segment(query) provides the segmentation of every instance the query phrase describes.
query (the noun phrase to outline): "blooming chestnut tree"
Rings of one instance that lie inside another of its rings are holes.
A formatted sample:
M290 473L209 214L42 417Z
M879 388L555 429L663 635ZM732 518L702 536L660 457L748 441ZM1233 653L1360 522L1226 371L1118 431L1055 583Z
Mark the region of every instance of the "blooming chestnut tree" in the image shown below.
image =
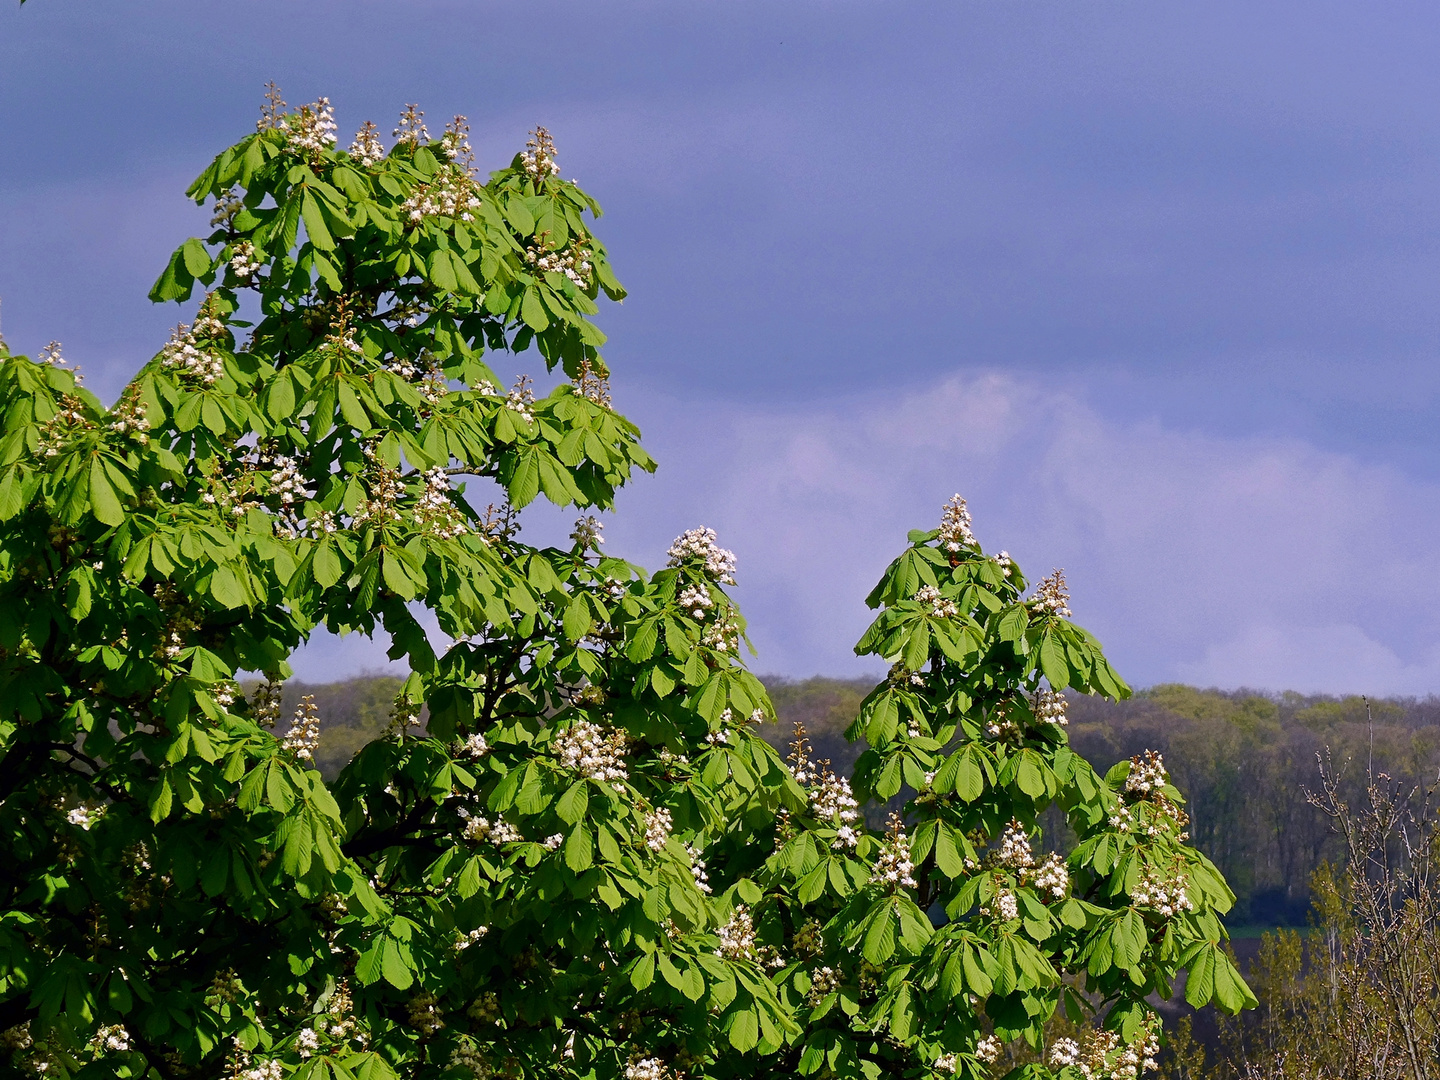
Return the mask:
M947 506L940 530L916 533L869 599L881 612L858 648L893 665L851 731L869 744L854 778L838 777L798 739L788 763L756 734L772 706L739 657L746 624L729 596L736 560L707 528L684 531L654 575L602 552L597 518L635 471L654 469L635 427L613 409L596 302L625 295L592 228L600 207L560 173L547 132L482 182L461 116L434 139L412 105L387 142L367 123L344 150L327 100L290 110L273 90L257 130L216 157L188 193L214 206L213 233L180 245L151 293L195 308L107 410L52 346L35 361L0 350L0 835L0 1052L19 1075L274 1080L507 1077L985 1076L1012 1042L1049 1055L1031 1075L1134 1077L1153 1054L1155 1025L1145 1000L1188 969L1187 999L1237 1009L1249 994L1220 950L1229 892L1209 862L1185 845L1184 812L1158 758L1123 762L1102 779L1066 746L1064 692L1128 693L1069 609L1058 572L1028 597L1019 566L979 549L962 499ZM318 629L386 635L408 672L388 729L328 784L312 766L323 718L310 700L280 716L289 656ZM521 543L517 513L539 498L582 512L567 547ZM490 364L533 350L559 384L541 398L527 376L506 387ZM1036 825L1047 807L1060 807L1079 843L1062 851ZM895 798L909 796L882 833L866 827L861 803ZM1043 1041L1057 1007L1088 1026L1084 1041ZM466 484L497 492L484 512Z

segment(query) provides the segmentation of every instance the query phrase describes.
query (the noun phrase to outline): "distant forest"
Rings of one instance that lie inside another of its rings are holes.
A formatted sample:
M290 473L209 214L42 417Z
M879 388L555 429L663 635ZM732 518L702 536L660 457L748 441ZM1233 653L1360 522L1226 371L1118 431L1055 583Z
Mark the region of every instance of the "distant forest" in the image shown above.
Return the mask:
M1440 775L1440 697L1370 699L1347 697L1209 690L1169 683L1151 688L1120 704L1071 695L1069 732L1072 746L1102 772L1117 761L1151 748L1162 753L1176 783L1188 798L1193 842L1216 862L1240 898L1231 925L1284 926L1306 923L1312 872L1325 860L1337 860L1340 852L1328 819L1306 801L1306 792L1317 785L1317 755L1329 755L1359 795L1368 762L1397 784L1433 786ZM864 745L847 743L843 734L873 682L818 677L804 680L764 677L780 721L761 730L768 740L785 752L795 721L805 724L817 757L831 759L837 771L846 773ZM286 684L285 705L288 716L306 693L314 696L323 724L316 764L331 777L367 742L386 728L400 680L385 675L321 685Z

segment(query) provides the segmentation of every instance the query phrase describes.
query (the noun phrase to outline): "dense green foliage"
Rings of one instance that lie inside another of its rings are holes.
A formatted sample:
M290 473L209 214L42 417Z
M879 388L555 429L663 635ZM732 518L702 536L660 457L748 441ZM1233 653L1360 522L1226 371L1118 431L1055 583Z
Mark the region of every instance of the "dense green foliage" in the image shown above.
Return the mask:
M216 204L215 232L178 248L152 297L185 302L204 284L198 310L107 411L56 358L0 357L0 836L0 1025L14 1064L53 1076L382 1078L391 1076L750 1077L759 1071L844 1076L986 1074L1008 1040L1038 1045L1056 1008L1104 1027L1082 1046L1049 1048L1062 1075L1119 1075L1153 1051L1147 998L1188 968L1187 999L1237 1009L1251 998L1221 950L1230 892L1211 863L1185 843L1179 793L1154 759L1123 760L1102 777L1066 744L1062 690L1126 696L1093 637L1072 623L1058 572L1027 597L1020 567L980 551L958 499L939 530L916 532L869 598L878 615L857 649L893 666L859 708L855 793L864 801L914 792L882 837L859 821L848 783L795 752L788 767L758 733L774 708L739 658L745 625L727 593L735 561L705 529L685 532L655 575L598 553L598 522L582 517L567 549L521 544L512 515L535 499L605 510L634 470L652 467L633 426L611 408L596 300L623 295L591 226L599 207L559 173L545 132L483 185L472 175L463 119L432 142L412 108L387 152L369 126L339 152L328 102L285 113L275 97L256 132L220 154L189 191ZM405 674L382 732L328 782L313 766L322 718L311 700L276 734L288 656L320 625L338 633L386 631ZM531 349L570 378L537 402L524 379L506 394L485 358ZM1039 816L1057 806L1078 841L1066 857L1036 857ZM464 499L458 479L502 488L506 505L481 515Z
M1337 764L1350 763L1340 780L1353 800L1362 794L1365 763L1407 782L1421 782L1440 770L1440 700L1406 698L1370 699L1351 697L1210 690L1166 683L1119 701L1070 695L1069 745L1098 769L1151 749L1161 752L1178 788L1186 792L1192 842L1218 866L1238 898L1227 922L1260 926L1305 925L1310 912L1310 877L1326 861L1344 863L1340 842L1326 817L1303 797L1317 782L1316 753L1328 752ZM782 751L789 744L793 723L805 725L817 758L829 759L840 775L849 775L865 744L844 739L873 680L819 677L797 680L761 675L774 707L774 720L760 727L760 735ZM314 693L325 720L316 760L332 777L364 742L381 734L388 722L388 703L399 684L394 679L360 679L324 686L285 686L290 710L304 693ZM871 822L883 823L886 806L868 808Z

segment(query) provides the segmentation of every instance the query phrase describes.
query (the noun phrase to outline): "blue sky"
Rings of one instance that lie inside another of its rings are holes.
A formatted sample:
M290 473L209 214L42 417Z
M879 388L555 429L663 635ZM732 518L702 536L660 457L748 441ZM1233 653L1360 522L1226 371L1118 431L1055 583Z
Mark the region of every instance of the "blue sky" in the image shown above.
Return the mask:
M607 531L610 549L655 567L682 528L709 523L740 556L740 593L765 672L850 674L872 670L849 654L867 619L861 598L910 528L933 525L952 492L968 496L983 543L1011 551L1034 576L1065 566L1077 613L1131 680L1423 694L1440 690L1440 389L1436 198L1440 161L1440 11L1433 4L1041 2L807 2L251 3L34 0L0 10L0 105L7 145L0 162L0 324L12 346L32 353L53 338L111 396L185 312L149 305L143 295L177 241L206 227L182 189L219 148L251 129L267 79L295 103L329 95L345 133L371 118L387 130L404 102L418 101L434 121L467 113L484 166L504 164L538 122L555 132L562 166L606 205L601 231L632 298L604 313L618 406L641 423L662 470L625 493ZM313 678L374 663L376 649L351 641L316 646L300 670ZM543 511L528 528L536 539L564 530Z

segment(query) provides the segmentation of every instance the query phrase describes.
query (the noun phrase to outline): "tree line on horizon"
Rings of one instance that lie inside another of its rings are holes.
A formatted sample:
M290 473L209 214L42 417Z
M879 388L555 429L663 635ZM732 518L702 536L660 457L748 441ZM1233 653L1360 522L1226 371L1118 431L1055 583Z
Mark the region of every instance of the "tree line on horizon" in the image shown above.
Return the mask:
M1368 766L1402 783L1425 785L1440 773L1440 698L1336 696L1202 688L1162 683L1119 703L1070 694L1070 745L1100 771L1148 749L1160 752L1188 803L1193 841L1222 871L1239 899L1229 919L1231 926L1305 926L1311 908L1311 877L1323 864L1343 862L1343 849L1327 817L1306 798L1318 786L1320 761L1333 762L1343 789L1359 797ZM830 760L842 775L849 772L865 746L844 737L874 682L863 678L761 676L776 708L777 720L762 727L759 734L784 753L797 722L804 725L817 758ZM303 696L312 695L323 721L316 760L325 776L333 776L386 725L401 681L389 675L370 675L328 684L286 683L284 708L292 714ZM883 821L889 805L870 807L870 816Z

